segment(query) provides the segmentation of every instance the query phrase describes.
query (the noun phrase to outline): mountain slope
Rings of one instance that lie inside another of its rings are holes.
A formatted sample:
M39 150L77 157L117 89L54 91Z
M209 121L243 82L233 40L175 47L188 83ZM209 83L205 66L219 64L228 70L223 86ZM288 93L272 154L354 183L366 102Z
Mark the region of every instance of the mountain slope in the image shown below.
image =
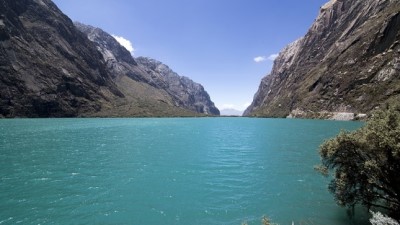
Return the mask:
M281 117L291 116L296 117L330 117L336 112L361 113L367 113L383 104L398 101L400 92L400 1L394 0L331 0L321 8L319 15L305 36L284 48L275 61L271 73L262 79L261 83L252 103L243 115L250 116Z
M186 108L190 110L209 115L220 115L219 111L211 100L210 97L202 85L194 82L190 79L188 77L180 76L172 70L166 65L156 60L145 57L137 57L136 60L140 66L142 68L148 72L151 75L153 83L166 91L173 97L175 105Z
M113 79L121 91L127 96L132 96L128 101L134 101L138 99L142 100L141 108L145 107L147 101L151 106L151 112L156 108L154 104L166 107L164 111L170 108L180 108L192 112L209 115L219 115L219 110L215 107L208 94L200 84L194 82L186 77L182 77L175 73L166 65L156 60L148 58L141 57L134 59L127 50L123 47L109 34L98 28L79 23L75 23L76 27L81 31L87 35L89 39L95 43L98 49L102 54L108 68L113 75ZM132 109L135 109L134 105L130 104ZM141 88L136 87L141 85Z
M77 29L84 33L101 54L102 57L106 64L106 67L110 74L118 89L124 94L124 98L113 98L110 102L111 104L106 105L94 115L98 116L193 116L197 113L174 106L171 96L166 92L151 84L151 78L147 72L141 69L128 51L115 40L112 36L100 29L79 23L75 23Z
M179 101L179 96L175 95L166 87L162 87L158 84L158 80L153 78L142 65L138 65L129 52L125 49L110 35L99 29L88 27L82 32L76 27L84 28L84 24L75 26L69 18L63 14L51 0L0 0L0 117L83 117L100 116L104 117L155 116L196 116L208 114L217 115L220 111L207 109L215 107L210 100L201 103L197 100L191 102ZM209 96L205 91L198 93L195 83L186 86L181 91ZM205 108L197 108L199 104L205 104Z
M118 91L106 69L102 56L84 35L76 30L71 20L67 17L49 0L24 1L20 0L11 1L5 0L0 0L0 113L0 117L65 117L85 115L98 111L103 103L109 101L109 97L123 97L122 93Z

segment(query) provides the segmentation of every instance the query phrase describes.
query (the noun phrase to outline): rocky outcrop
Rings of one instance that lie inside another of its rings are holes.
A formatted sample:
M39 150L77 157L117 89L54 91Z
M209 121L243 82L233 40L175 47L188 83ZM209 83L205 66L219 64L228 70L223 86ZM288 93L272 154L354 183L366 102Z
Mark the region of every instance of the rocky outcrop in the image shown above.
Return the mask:
M180 100L179 96L172 95L168 88L158 85L159 81L151 76L144 67L138 64L128 51L121 46L113 37L100 29L80 24L74 25L70 19L61 12L51 0L0 0L0 117L44 117L117 116L195 116L207 114L217 115L218 110L213 110L213 104L210 100L203 106L199 99L206 98L204 93L199 96L192 96L195 100L191 102ZM185 85L191 90L181 89L191 94L202 86Z
M137 57L136 60L141 68L147 71L150 75L153 83L154 83L159 87L167 91L174 98L174 105L182 107L201 113L212 115L219 115L220 113L211 100L207 92L205 91L203 86L199 84L184 76L180 76L172 70L166 65L156 60L144 57Z
M182 108L191 111L202 114L211 115L219 115L219 111L211 100L208 94L200 84L194 82L190 79L179 75L173 71L166 65L156 60L143 57L133 58L129 52L123 47L109 34L98 28L79 23L75 23L76 27L81 31L87 35L89 39L95 43L98 49L102 54L104 59L107 63L107 67L113 75L115 82L125 95L129 95L132 89L139 89L134 86L138 85L131 82L130 88L126 88L126 82L128 78L140 83L143 94L137 93L136 97L140 95L143 101L151 101L155 98L160 104L166 104L172 107ZM159 92L157 95L155 92Z
M60 12L56 6L49 0L32 0L28 1L16 0L12 1L0 0L0 111L0 117L68 117L85 115L100 111L103 102L109 101L109 97L123 97L116 87L108 73L101 55L86 37L76 29L70 19Z
M339 112L354 113L367 113L383 104L390 104L400 100L400 1L394 0L332 0L321 7L319 15L305 36L284 48L275 61L271 73L262 79L261 83L252 103L243 115L250 116L277 117L325 117Z

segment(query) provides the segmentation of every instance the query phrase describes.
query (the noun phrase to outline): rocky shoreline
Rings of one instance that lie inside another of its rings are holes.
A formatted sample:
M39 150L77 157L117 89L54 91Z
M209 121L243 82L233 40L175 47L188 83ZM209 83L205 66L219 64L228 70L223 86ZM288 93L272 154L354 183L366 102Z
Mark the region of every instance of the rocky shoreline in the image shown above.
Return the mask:
M353 121L366 120L368 117L368 115L364 113L343 112L335 112L321 111L319 112L305 111L297 109L291 112L286 118L301 118L322 119L330 120L343 121Z

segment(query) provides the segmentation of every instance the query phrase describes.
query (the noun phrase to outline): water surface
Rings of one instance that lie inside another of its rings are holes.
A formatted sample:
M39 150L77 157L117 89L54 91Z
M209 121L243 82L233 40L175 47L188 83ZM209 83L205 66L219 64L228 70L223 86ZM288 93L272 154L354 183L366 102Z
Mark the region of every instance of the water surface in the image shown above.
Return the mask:
M319 162L317 149L324 139L335 136L341 129L352 130L360 127L362 123L309 120L260 119L238 118L182 118L176 119L28 119L0 120L0 224L142 224L146 225L161 224L206 225L226 224L239 225L245 220L250 224L260 224L261 215L267 215L279 224L314 224L335 225L352 224L347 218L345 210L336 206L327 188L328 180L314 171L313 166Z

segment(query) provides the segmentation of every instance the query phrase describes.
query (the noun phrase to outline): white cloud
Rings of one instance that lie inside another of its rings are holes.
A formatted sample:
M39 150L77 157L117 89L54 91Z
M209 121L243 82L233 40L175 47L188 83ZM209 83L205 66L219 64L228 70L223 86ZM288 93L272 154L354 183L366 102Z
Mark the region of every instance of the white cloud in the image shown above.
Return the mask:
M267 59L269 60L273 60L272 61L276 59L279 55L280 54L272 54L269 56L268 57Z
M255 57L254 60L256 63L259 63L264 61L268 58L264 56L257 56L259 57Z
M131 42L123 37L115 35L111 35L124 47L133 55L134 53L134 48Z
M280 54L272 54L267 57L268 56L259 56L254 58L253 60L257 63L259 63L267 60L271 60L271 61L275 60L278 56Z

